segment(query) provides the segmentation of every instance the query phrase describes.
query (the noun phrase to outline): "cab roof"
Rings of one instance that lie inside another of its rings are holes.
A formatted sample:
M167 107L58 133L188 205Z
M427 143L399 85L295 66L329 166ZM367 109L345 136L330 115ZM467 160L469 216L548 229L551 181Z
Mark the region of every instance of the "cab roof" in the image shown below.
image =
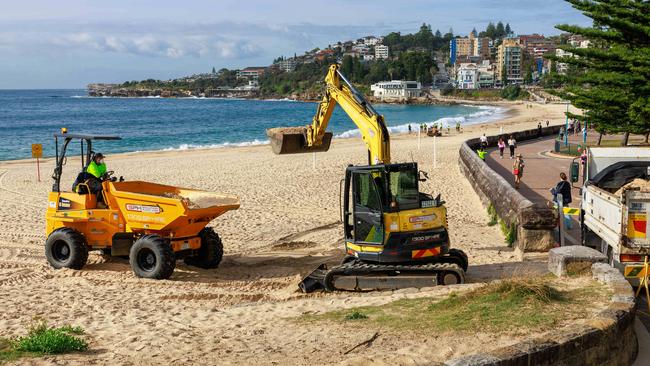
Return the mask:
M67 138L72 139L98 140L121 140L121 137L113 135L103 135L87 134L67 133L63 133L59 132L54 134L55 137Z

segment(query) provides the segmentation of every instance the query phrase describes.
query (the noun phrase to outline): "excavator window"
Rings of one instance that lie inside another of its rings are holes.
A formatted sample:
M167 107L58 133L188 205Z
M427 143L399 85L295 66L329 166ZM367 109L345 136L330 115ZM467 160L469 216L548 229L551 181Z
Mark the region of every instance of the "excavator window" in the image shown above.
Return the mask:
M354 241L366 243L379 244L383 244L383 218L382 214L383 210L382 196L383 188L383 173L367 171L365 172L355 172L352 174L354 202L353 214L354 220Z
M355 181L354 186L358 188L356 193L355 202L359 205L378 211L382 211L382 203L380 200L381 195L379 187L376 183L381 183L381 175L375 179L372 173L359 173L354 175Z
M391 203L395 203L396 207L391 204L391 208L398 210L404 210L420 208L417 171L412 169L396 169L388 172L389 180L389 184Z

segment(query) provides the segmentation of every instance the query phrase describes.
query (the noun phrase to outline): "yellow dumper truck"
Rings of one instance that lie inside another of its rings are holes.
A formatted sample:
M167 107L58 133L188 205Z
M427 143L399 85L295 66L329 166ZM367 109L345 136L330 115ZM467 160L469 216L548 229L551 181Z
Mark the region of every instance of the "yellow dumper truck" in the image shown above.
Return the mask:
M132 268L136 276L157 279L169 278L173 273L177 259L183 258L187 264L203 268L216 268L222 259L223 247L218 234L211 228L205 227L209 222L228 211L238 209L240 204L237 196L228 195L139 181L118 181L110 171L100 179L86 176L86 167L92 160L92 142L98 140L120 140L118 136L104 136L68 133L64 128L61 133L55 133L56 165L53 177L54 183L48 198L45 253L48 261L54 268L64 268L81 269L86 263L89 250L100 250L113 256L128 256ZM61 190L62 169L66 162L66 151L72 140L79 140L81 149L81 172L76 181L74 190L68 191Z

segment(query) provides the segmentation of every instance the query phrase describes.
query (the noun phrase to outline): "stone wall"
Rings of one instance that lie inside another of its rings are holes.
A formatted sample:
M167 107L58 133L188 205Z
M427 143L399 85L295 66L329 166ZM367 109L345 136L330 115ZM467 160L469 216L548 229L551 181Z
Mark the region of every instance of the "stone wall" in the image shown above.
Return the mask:
M517 240L514 247L521 253L528 251L545 251L553 247L555 240L553 233L557 221L555 211L547 207L535 204L526 198L510 185L508 181L479 159L475 151L480 144L480 140L476 138L465 141L461 146L459 162L461 170L486 207L491 203L494 207L499 217L509 225L517 225ZM534 139L539 137L538 129L532 129L511 133L518 142ZM542 128L542 136L556 135L562 126L553 126ZM500 135L488 136L488 143L490 147L495 146Z
M634 294L632 288L619 271L604 263L595 263L591 266L592 278L607 285L612 294L610 301L606 308L584 324L578 324L562 328L540 337L484 354L476 354L447 361L444 366L526 366L530 365L543 366L561 365L566 366L598 366L602 365L621 366L631 365L637 356L638 347L636 335L634 331Z

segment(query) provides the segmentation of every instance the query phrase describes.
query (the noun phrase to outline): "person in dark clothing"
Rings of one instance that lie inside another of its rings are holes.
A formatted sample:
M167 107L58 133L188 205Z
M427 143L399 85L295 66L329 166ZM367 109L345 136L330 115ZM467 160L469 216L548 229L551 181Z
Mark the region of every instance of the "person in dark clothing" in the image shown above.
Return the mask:
M560 174L561 181L557 183L556 187L552 188L551 192L553 195L553 201L557 201L557 195L560 194L562 195L563 205L566 206L572 202L571 193L571 184L568 182L566 174L562 171Z
M541 138L542 136L542 127L541 122L538 122L537 128L538 130L538 138Z
M553 201L559 205L558 194L562 194L562 201L563 207L567 207L572 201L571 194L571 185L568 181L565 173L561 171L560 176L561 181L557 183L556 187L552 188L551 192L553 196ZM572 221L571 217L567 215L563 215L564 222L567 229L572 229Z

